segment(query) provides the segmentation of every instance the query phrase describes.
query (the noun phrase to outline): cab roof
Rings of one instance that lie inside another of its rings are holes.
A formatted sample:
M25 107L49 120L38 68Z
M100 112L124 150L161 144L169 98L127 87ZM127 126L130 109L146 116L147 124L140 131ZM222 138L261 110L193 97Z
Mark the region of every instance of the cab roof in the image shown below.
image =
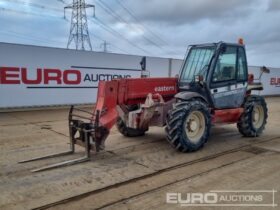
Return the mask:
M191 47L210 47L214 46L217 47L219 45L225 43L223 44L234 46L239 46L244 47L244 44L235 43L231 43L220 41L221 42L211 43L196 44L188 45Z

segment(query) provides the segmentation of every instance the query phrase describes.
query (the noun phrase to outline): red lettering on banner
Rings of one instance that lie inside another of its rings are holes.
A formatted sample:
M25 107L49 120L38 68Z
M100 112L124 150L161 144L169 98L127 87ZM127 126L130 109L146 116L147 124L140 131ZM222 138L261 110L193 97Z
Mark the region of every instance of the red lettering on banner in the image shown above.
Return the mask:
M274 85L275 83L275 78L271 78L270 83L270 85Z
M42 80L42 69L38 68L37 71L37 75L35 80L31 80L27 78L27 69L25 68L21 68L22 78L22 82L25 84L40 84Z
M76 85L80 84L82 80L82 76L80 71L78 70L65 70L63 71L59 69L41 68L37 68L35 72L33 74L29 75L30 74L28 69L24 67L21 68L17 67L0 67L0 84L19 84L34 85L43 84L48 85L52 83L56 84L57 85L64 85L62 84L71 85Z
M276 78L271 78L270 81L270 85L277 86L279 86L280 84L280 78L278 78L274 77Z
M58 84L62 84L62 82L61 78L62 74L60 70L58 69L44 69L44 84L49 84L50 81L56 81L57 83Z
M81 83L81 75L80 71L76 70L65 70L63 73L63 80L65 84L72 85L76 85ZM71 74L76 76L76 79L75 80L71 80L69 79L69 75L71 75Z
M3 84L20 84L19 76L18 71L19 73L19 68L15 67L0 67L0 83ZM18 78L16 79L11 79L13 78Z

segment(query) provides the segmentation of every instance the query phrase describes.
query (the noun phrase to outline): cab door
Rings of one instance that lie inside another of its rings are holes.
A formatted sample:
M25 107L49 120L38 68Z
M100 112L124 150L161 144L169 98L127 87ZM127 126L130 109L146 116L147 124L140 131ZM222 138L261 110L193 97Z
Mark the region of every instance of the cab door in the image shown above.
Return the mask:
M212 99L215 107L219 109L230 108L236 108L241 106L243 102L247 87L247 65L245 51L242 46L227 45L224 51L220 53L216 60L216 64L212 74L210 89Z

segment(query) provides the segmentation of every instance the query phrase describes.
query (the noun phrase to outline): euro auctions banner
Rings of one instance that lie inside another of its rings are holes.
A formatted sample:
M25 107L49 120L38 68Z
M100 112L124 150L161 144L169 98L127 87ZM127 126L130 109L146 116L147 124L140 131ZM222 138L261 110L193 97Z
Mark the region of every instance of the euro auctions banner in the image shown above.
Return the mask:
M102 81L108 81L113 79L124 78L131 78L132 76L128 71L127 74L107 73L97 73L93 74L86 70L76 70L79 68L83 68L90 69L93 67L75 67L75 70L73 67L70 69L62 70L58 68L40 68L29 70L25 67L4 67L0 67L0 84L5 85L26 85L26 88L34 89L63 88L97 88L97 82ZM111 69L99 67L97 70L103 69L105 72L109 70L116 70L116 68Z
M30 46L19 45L0 43L0 108L53 105L94 103L96 100L96 94L99 81L106 81L118 78L123 78L140 77L141 72L139 63L142 57L138 56L133 56L87 52Z

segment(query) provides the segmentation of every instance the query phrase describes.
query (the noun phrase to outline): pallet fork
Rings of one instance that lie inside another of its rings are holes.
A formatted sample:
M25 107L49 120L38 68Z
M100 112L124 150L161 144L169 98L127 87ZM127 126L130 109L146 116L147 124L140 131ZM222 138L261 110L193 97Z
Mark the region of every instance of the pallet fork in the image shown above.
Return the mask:
M83 157L50 165L36 169L32 170L32 172L37 172L61 167L75 164L91 160L90 159L90 149L98 152L106 147L104 143L109 134L110 129L113 127L116 122L118 115L116 108L117 103L118 87L118 81L112 81L108 82L102 81L99 84L98 89L97 102L93 111L91 112L71 106L68 117L68 121L70 144L70 150L68 151L34 158L27 160L20 161L19 163L23 163L66 155L74 154L75 150L75 143L85 148L85 154Z
M37 169L31 170L31 172L38 172L47 170L75 164L85 162L90 160L90 151L95 144L96 149L100 149L100 142L94 140L96 139L94 135L99 127L99 110L95 114L82 109L74 108L74 106L71 106L68 117L69 132L70 146L70 150L68 151L43 156L21 161L18 163L23 163L51 158L67 155L75 153L75 144L79 144L85 148L85 153L83 157L71 160L66 161L45 166ZM75 111L78 111L89 116L80 115L72 113ZM82 120L89 120L89 122L85 122ZM76 135L78 132L80 136L76 137Z

